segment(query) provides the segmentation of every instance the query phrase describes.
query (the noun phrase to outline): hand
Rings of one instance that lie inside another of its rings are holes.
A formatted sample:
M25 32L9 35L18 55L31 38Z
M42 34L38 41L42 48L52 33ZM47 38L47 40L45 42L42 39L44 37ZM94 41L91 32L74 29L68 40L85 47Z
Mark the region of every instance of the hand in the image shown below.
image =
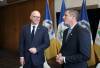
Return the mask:
M25 63L24 57L20 57L20 64L22 65L26 64Z
M61 53L59 53L56 57L56 61L59 62L60 60L59 59L61 55Z
M37 49L35 48L30 48L29 51L34 54L38 53L37 52Z
M59 53L56 58L56 62L60 63L58 64L63 64L64 63L64 59L61 53Z
M60 58L58 54L56 57L56 62L60 63L59 57Z

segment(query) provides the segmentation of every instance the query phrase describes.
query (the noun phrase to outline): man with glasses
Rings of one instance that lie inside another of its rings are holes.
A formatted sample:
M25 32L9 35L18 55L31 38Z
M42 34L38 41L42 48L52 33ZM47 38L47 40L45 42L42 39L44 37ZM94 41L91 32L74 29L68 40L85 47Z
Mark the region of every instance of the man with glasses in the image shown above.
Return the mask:
M44 51L49 45L50 41L49 40L48 29L45 27L39 24L40 22L41 15L39 11L35 10L31 13L30 17L31 23L29 23L29 24L24 26L22 29L20 36L19 46L20 45L19 47L20 51L20 60L21 66L22 64L24 68L43 68L43 64L45 60L44 57Z
M57 55L56 60L59 64L63 64L63 68L87 68L87 61L90 57L91 52L90 54L91 48L90 49L91 45L91 40L90 33L87 29L80 26L77 21L78 19L79 14L77 10L72 9L68 9L65 11L65 15L63 16L64 22L64 23L68 25L69 27L67 30L66 28L63 34L63 37L62 46L59 54Z

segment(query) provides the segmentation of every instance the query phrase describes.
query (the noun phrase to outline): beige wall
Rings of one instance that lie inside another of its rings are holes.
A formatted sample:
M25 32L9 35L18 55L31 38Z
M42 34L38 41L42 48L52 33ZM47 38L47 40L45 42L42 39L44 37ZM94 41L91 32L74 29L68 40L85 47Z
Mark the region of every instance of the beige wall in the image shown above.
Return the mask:
M64 0L67 8L69 8L80 7L82 4L82 0ZM86 0L86 5L89 6L98 5L99 7L100 3L100 0ZM55 4L54 2L55 6L55 11L58 12L60 11L60 8L58 7L61 7L62 0L57 1L59 0L55 0ZM92 8L92 7L91 6L91 8Z

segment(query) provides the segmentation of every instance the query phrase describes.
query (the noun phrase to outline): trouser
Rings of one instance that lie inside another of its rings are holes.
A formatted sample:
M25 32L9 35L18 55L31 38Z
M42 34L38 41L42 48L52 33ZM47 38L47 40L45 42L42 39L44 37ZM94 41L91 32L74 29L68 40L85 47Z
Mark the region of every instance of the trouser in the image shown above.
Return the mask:
M32 61L31 57L31 55L28 61L29 62L26 62L23 68L43 68L43 64L38 65L34 65Z

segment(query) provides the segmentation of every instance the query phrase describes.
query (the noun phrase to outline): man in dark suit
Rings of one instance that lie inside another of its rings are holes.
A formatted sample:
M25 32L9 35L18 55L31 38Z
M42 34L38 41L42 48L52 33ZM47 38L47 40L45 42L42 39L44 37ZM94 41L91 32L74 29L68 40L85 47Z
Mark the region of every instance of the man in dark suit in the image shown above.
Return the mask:
M25 66L22 67L27 68L43 68L43 64L45 60L44 57L44 51L49 45L50 41L49 40L48 29L45 27L41 25L39 25L41 16L39 11L36 10L32 12L30 16L31 23L27 25L24 26L21 32L20 38L20 42L19 45L20 43L19 49L20 47L20 63Z
M90 57L90 56L91 47L90 49L91 44L91 39L89 30L88 30L85 28L84 28L77 23L79 22L77 22L79 14L78 11L72 9L68 9L65 11L65 15L63 17L65 25L66 24L70 27L64 31L63 36L62 46L59 54L57 55L56 60L59 64L63 64L63 68L87 68L87 61Z

